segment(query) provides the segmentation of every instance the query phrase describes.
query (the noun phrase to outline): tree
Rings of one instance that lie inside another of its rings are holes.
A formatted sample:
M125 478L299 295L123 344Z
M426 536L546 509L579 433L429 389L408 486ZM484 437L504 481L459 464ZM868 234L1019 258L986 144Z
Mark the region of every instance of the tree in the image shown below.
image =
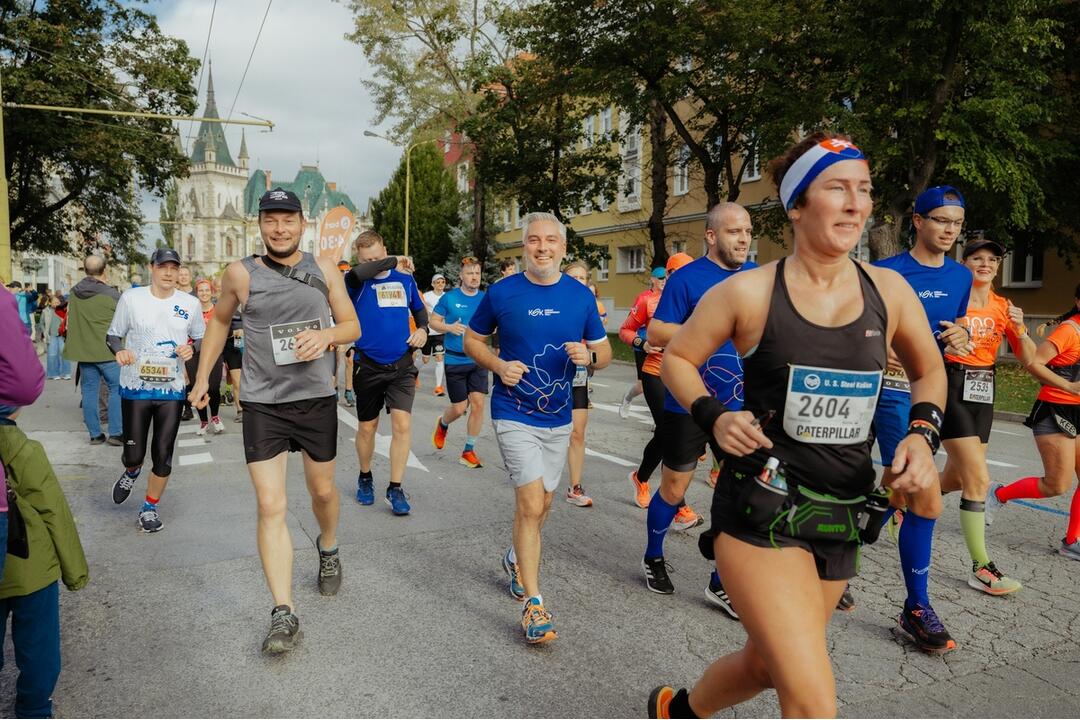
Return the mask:
M417 270L417 281L426 287L435 268L446 260L451 251L450 232L459 222L459 207L460 197L453 178L443 166L441 155L431 143L425 143L414 147L411 157L411 186L409 232L409 254L413 257ZM407 177L404 156L389 183L372 203L371 211L374 228L383 236L389 253L403 253L405 182Z
M175 143L175 134L169 121L5 109L4 116L5 171L10 182L9 197L12 246L17 249L80 253L107 238L114 257L127 258L141 237L141 214L135 201L136 185L162 196L170 179L185 174L188 162ZM55 106L87 107L190 115L195 109L194 76L198 66L183 41L163 35L154 17L121 0L52 0L46 3L5 2L0 5L0 70L4 78L4 101ZM72 235L82 247L69 246Z
M835 95L838 123L869 156L878 200L870 243L872 257L890 256L901 249L901 229L915 197L928 186L943 183L954 184L969 197L969 222L1006 243L1052 221L1048 196L1056 197L1059 205L1067 204L1052 182L1076 188L1074 170L1067 176L1046 171L1074 167L1080 153L1076 140L1075 94L1070 115L1067 87L1076 85L1075 67L1070 79L1064 63L1064 18L1053 19L1052 12L1076 4L1055 0L982 0L961 5L933 0L848 0L838 4L833 24L837 41L829 52L828 64L843 69ZM1076 40L1076 8L1071 9L1073 48ZM1076 205L1073 190L1067 205Z
M173 224L179 216L179 195L178 186L175 181L170 181L167 185L163 200L159 209L160 229L164 246L179 249L176 244L177 236L177 227Z

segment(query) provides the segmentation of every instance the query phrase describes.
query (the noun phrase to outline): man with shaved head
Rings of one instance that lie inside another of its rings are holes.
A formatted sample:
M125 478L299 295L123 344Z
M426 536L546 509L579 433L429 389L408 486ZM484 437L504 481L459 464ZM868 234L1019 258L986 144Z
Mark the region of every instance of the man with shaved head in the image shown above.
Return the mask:
M120 295L117 289L105 282L106 262L101 255L88 255L82 263L87 276L73 287L69 297L67 332L63 355L67 360L79 363L79 373L81 377L83 418L92 444L107 443L118 446L123 445L123 430L119 386L120 370L113 353L106 343L106 335L113 318ZM106 384L108 391L108 438L103 434L98 409L98 394L102 381Z

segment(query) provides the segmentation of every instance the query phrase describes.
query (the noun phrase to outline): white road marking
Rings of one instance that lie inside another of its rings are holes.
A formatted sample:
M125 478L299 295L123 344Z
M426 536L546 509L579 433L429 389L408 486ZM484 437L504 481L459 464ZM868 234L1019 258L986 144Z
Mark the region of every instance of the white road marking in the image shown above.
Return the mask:
M1017 468L1018 466L1013 464L987 459L987 464L993 466L1003 467L1008 468Z
M1023 433L1018 433L1009 431L1001 430L997 428L991 428L991 432L994 432L1013 436L1022 437L1026 435Z
M592 386L605 388L609 388L611 386L597 382L590 380L589 384Z
M631 406L630 411L630 417L646 424L652 424L651 416L647 409L643 410L639 408ZM618 405L604 403L593 401L593 408L618 414L620 406Z
M637 467L637 463L632 462L618 457L596 451L586 448L585 455L600 458L624 467Z
M200 453L192 455L180 456L177 459L178 464L182 466L201 464L209 463L213 461L212 455L209 453Z
M196 424L190 424L184 425L182 424L178 431L178 435L193 433L195 433L199 426Z
M375 439L375 452L389 459L389 452L391 437L387 435L382 435L377 432ZM340 406L338 408L338 416L340 420L353 429L357 429L359 423L357 417ZM431 472L418 459L412 451L410 450L407 466L419 469L425 472Z
M176 442L178 447L190 447L203 446L207 444L207 441L201 437L195 437L197 438L184 439L180 439Z

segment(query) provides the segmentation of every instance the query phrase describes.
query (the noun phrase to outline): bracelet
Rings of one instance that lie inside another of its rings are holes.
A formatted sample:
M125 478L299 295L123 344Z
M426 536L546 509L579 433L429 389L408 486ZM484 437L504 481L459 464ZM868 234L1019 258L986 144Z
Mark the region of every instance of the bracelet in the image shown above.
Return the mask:
M919 421L915 421L909 425L906 435L918 435L923 437L929 446L932 455L936 455L941 446L941 439L939 433L927 423Z
M635 336L632 343L634 348L639 349L644 346L644 340L639 336Z
M725 405L711 395L703 395L695 400L691 405L690 412L692 419L705 433L708 438L713 438L713 427L717 418L728 411Z

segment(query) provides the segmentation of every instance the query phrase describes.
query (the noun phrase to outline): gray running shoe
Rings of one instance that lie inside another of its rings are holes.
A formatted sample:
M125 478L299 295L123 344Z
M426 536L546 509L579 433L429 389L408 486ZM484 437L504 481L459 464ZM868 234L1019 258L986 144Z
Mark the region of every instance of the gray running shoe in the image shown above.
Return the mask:
M996 491L1004 487L1001 483L994 483L990 488L985 501L984 512L984 521L987 526L991 525L993 521L995 512L1005 504L997 498Z
M325 553L321 548L321 534L317 539L317 548L319 548L319 555L320 565L318 575L318 588L321 595L326 596L333 596L338 592L342 579L342 569L338 549Z
M115 483L112 489L112 499L115 504L122 504L130 495L132 489L138 477L138 473L133 477L129 475L127 471L124 471Z
M293 649L302 637L297 616L293 614L290 607L286 605L281 605L273 608L270 629L262 645L262 652L270 654L280 654Z
M1060 555L1073 560L1080 560L1080 540L1074 542L1070 544L1066 544L1065 540L1063 539L1058 551Z
M141 530L146 533L152 533L160 531L163 527L163 523L156 508L152 508L142 510L139 515L139 525Z

